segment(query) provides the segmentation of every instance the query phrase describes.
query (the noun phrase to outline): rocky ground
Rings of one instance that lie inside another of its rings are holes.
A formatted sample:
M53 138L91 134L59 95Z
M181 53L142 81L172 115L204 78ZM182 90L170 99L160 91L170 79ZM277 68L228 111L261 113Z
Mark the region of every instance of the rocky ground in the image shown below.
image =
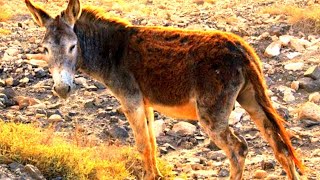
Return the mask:
M138 0L125 4L120 1L113 2L88 0L84 4L97 5L103 8L111 14L126 18L136 25L152 25L171 26L192 29L214 30L215 29L233 32L245 38L256 50L263 62L263 66L270 94L275 106L287 121L288 131L292 137L293 144L309 169L305 179L320 179L320 105L320 36L305 29L293 26L287 22L287 15L276 15L261 13L261 9L273 5L275 1L259 1L236 3L221 1L216 2L207 0L169 1L152 0L144 1ZM42 127L54 124L57 132L68 134L76 128L97 141L119 141L125 144L133 144L132 132L126 119L117 109L119 103L108 91L103 85L82 74L78 74L75 79L76 89L72 97L66 100L62 100L53 95L51 90L53 82L46 66L37 60L29 58L28 54L38 54L43 52L40 43L45 29L37 27L25 10L5 22L0 22L0 28L11 30L12 34L0 36L0 120L27 123L35 123ZM197 122L178 121L155 112L156 133L161 157L174 165L174 173L179 175L184 174L190 179L225 179L229 174L228 161L223 153L209 141ZM237 105L230 118L230 127L244 136L250 146L244 174L244 179L285 179L285 173L275 160L269 146L265 143L248 115L240 106ZM30 165L24 165L11 164L0 164L0 179L31 179L26 171L19 172L15 169L28 169ZM54 11L61 8L62 1L55 1L45 4L45 0L39 1L49 10ZM303 6L310 5L304 1L292 0L293 3ZM12 1L12 6L23 7L22 1Z

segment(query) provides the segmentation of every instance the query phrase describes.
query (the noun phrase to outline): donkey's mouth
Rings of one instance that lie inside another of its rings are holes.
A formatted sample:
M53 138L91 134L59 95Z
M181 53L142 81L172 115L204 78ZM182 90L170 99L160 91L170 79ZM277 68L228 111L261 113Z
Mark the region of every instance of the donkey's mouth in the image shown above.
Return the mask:
M53 89L53 93L60 97L61 98L66 99L71 93L71 88L72 90L71 86L67 85L63 86L54 86Z

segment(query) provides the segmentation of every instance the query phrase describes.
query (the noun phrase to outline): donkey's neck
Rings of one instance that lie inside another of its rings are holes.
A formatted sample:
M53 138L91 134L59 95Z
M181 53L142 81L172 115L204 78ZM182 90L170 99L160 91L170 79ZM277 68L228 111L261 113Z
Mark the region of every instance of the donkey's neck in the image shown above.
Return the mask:
M84 11L83 14L74 26L74 30L78 38L79 45L81 50L81 56L79 59L79 67L81 71L99 80L106 81L109 76L109 74L113 72L121 62L124 55L127 44L127 37L126 24L112 20L108 21L108 19L95 19L94 16L93 12L88 12Z

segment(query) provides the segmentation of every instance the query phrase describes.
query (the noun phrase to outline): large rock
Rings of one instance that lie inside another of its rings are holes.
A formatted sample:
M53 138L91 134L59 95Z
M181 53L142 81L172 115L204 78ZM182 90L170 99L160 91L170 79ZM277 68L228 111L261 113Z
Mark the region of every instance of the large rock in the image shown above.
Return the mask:
M156 120L154 123L154 131L155 137L159 137L164 131L165 127L166 127L164 123L164 120L160 119L161 120Z
M305 50L305 46L306 44L305 40L298 39L296 38L292 38L290 41L290 47L295 50L299 52L303 52Z
M320 106L317 105L317 104L310 102L305 103L300 109L299 112L299 118L300 120L304 119L308 119L318 121L320 121Z
M35 180L45 180L44 176L42 174L38 168L30 164L28 164L24 167L23 171L29 175L29 177Z
M106 133L110 136L117 139L124 140L128 138L129 136L128 132L125 127L116 125L112 126L114 127L111 127L107 132L105 128L104 132Z
M180 136L193 135L196 131L196 126L187 122L184 122L182 121L178 123L173 126L172 131L177 134L182 135Z
M263 179L267 177L268 175L268 173L266 171L262 170L256 170L253 176L255 178L259 179Z
M284 36L280 36L279 39L279 40L283 46L288 46L288 45L293 37L294 36L286 35L282 35Z
M280 41L274 41L276 42L272 42L266 49L264 53L266 55L264 56L271 57L272 57L280 55L280 52L282 44Z
M10 56L17 56L19 53L20 52L19 49L15 48L16 47L13 47L9 48L4 52Z
M38 104L40 104L40 100L33 98L21 96L17 96L12 99L18 104L20 110L21 109L26 108L26 107L31 106Z
M315 92L311 94L310 94L308 98L310 102L316 103L320 102L320 93L319 92Z
M290 88L289 88L285 90L284 93L283 99L284 101L290 103L288 102L293 102L295 99L295 95L294 97L293 90Z
M316 80L312 80L314 79L307 77L303 77L305 78L302 78L298 80L299 82L299 87L302 89L304 89L308 92L313 92L320 91L320 79Z
M290 63L285 65L284 68L287 70L297 71L298 70L302 70L304 66L304 63L302 62L296 62L294 63Z
M50 122L52 123L57 122L63 121L63 119L61 115L57 114L53 114L48 118L49 122Z
M313 66L309 68L304 74L304 76L308 77L312 77L310 78L317 80L315 79L320 79L320 67L318 66Z

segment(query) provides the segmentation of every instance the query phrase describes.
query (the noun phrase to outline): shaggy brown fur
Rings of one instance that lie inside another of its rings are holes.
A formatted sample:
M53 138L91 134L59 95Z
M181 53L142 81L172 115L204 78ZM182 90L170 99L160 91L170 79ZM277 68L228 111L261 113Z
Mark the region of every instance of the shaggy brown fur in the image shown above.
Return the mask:
M241 179L247 150L247 144L244 138L231 132L228 125L228 119L236 100L246 109L261 132L272 148L276 157L288 174L289 179L298 180L299 176L295 169L295 164L302 172L305 168L297 156L283 125L283 120L274 109L267 94L260 61L253 49L239 37L233 34L219 31L190 31L172 28L133 26L123 20L109 18L101 11L91 8L81 9L79 0L70 0L68 7L61 15L53 19L40 8L34 6L27 0L25 1L38 24L47 28L44 43L52 54L49 59L49 68L59 72L66 69L65 73L76 68L86 73L106 84L122 104L126 116L133 130L138 150L142 155L146 172L144 179L156 179L161 177L155 161L156 145L153 130L153 108L172 117L198 120L210 137L226 154L230 161L230 179ZM57 93L64 97L68 95L70 86L57 78L58 84ZM72 49L72 42L77 41L77 51ZM74 30L75 38L70 30Z

